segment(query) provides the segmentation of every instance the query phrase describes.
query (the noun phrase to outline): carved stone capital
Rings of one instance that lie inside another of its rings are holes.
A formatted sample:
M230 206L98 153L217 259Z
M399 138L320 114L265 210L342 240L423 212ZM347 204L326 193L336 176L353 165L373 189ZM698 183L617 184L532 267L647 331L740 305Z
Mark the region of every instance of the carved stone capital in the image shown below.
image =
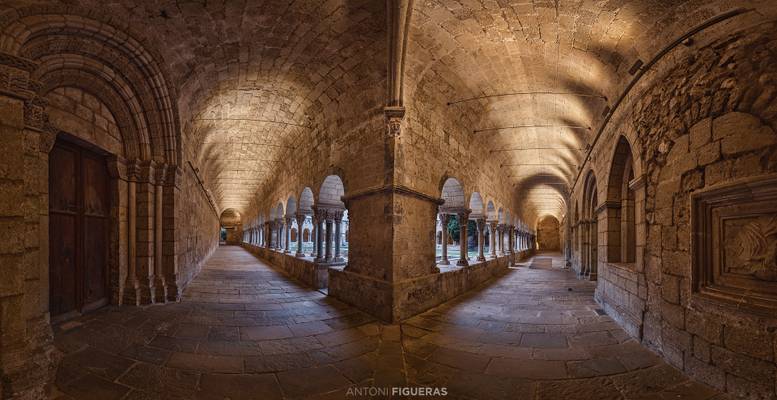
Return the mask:
M405 113L405 107L384 107L384 114L386 118L387 128L387 137L392 138L399 137L401 134L401 126Z
M327 209L322 207L315 207L314 205L314 213L317 221L326 221L327 219Z
M125 181L127 180L127 169L126 160L117 156L113 155L109 157L107 165L108 165L108 171L110 176L115 179L119 179Z
M48 154L52 149L56 141L58 133L55 129L45 129L40 132L39 141L39 150L41 153Z
M45 109L48 103L45 99L37 96L34 96L24 101L24 119L25 127L39 131L43 131L48 124L48 116L45 111Z
M136 180L140 183L154 183L156 164L153 160L144 160L136 163L138 170L138 174Z
M168 166L167 164L160 163L156 165L154 173L154 181L155 185L160 186L165 185L166 177Z
M126 163L126 180L132 182L137 182L141 175L142 166L138 160L131 160Z
M340 223L342 219L344 214L344 210L338 209L329 209L328 212L328 217L336 222Z

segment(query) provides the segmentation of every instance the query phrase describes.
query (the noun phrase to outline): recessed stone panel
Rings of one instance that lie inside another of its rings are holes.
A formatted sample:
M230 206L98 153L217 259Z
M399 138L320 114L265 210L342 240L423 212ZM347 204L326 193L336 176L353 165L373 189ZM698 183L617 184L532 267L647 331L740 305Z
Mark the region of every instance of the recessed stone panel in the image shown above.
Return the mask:
M693 253L693 278L695 294L704 298L731 304L752 312L774 312L777 308L777 173L710 188L692 196L694 234Z

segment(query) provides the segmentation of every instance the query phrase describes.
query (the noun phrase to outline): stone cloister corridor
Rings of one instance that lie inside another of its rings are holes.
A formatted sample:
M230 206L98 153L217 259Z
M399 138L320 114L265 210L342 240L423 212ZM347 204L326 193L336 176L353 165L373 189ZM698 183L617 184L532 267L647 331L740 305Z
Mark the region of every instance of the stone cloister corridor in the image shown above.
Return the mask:
M288 399L345 398L349 387L416 386L448 387L450 399L567 399L720 398L718 391L690 380L632 339L609 316L596 314L592 282L577 280L574 273L563 269L560 254L541 254L487 286L398 324L384 324L362 312L289 280L238 246L224 246L215 253L185 292L181 304L134 309L111 307L69 322L55 334L55 345L65 353L55 381L60 399Z
M777 400L777 0L0 0L0 400L161 399L724 399Z

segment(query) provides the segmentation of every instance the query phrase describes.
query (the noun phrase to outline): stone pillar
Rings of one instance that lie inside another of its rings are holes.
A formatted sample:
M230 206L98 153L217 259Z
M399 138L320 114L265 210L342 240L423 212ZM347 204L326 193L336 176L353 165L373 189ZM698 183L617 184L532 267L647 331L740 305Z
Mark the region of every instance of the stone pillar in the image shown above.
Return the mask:
M513 245L516 242L513 240L513 236L515 232L514 229L515 229L512 225L508 225L507 230L509 234L508 233L507 240L507 247L509 247L508 251L511 255L515 254L515 249Z
M166 277L163 268L163 188L165 177L166 165L158 165L156 170L155 183L155 192L154 231L154 272L156 293L152 293L154 301L166 302L167 296L167 291Z
M503 226L502 224L496 224L496 238L497 256L500 257L504 255L503 248L503 242L502 238Z
M489 221L490 233L490 254L491 258L496 258L497 256L496 250L498 238L498 235L496 231L497 225L497 221Z
M326 225L325 248L325 263L333 263L333 253L332 249L333 245L333 218L334 216L331 210L327 210Z
M450 214L441 214L442 226L442 231L441 235L442 241L442 252L441 259L438 265L451 265L448 259L447 248L448 235L447 228L450 217Z
M163 191L163 245L162 249L163 257L163 267L165 278L165 293L167 293L166 301L179 301L181 296L182 284L179 284L180 274L179 275L178 255L184 251L184 245L183 240L179 238L176 228L178 224L178 220L175 212L183 198L181 192L181 183L183 175L183 170L179 167L172 165L167 165L165 172L165 177Z
M476 222L478 234L478 254L477 261L481 262L485 260L484 252L485 236L485 232L486 222L484 218L478 218Z
M30 399L47 398L46 385L52 381L59 353L52 347L53 337L49 321L49 204L48 189L49 153L56 140L56 132L47 125L45 111L46 101L35 94L41 85L29 79L37 64L10 55L0 54L0 148L4 151L0 163L0 192L4 196L0 206L0 230L2 237L0 248L0 346L0 397L11 396L15 399Z
M301 213L299 211L296 215L296 220L298 225L297 244L297 249L295 255L297 257L305 257L302 249L303 237L303 227L306 217L307 216Z
M317 218L314 212L311 216L311 239L313 244L310 256L315 259L318 255L317 250L317 245L318 229Z
M283 250L283 231L284 227L283 218L279 218L275 220L276 228L276 238L275 249L281 251Z
M467 254L468 250L467 241L467 230L468 222L469 210L464 211L460 211L457 215L458 215L460 231L460 257L456 265L459 266L468 266Z
M334 262L339 263L345 260L340 256L341 248L340 250L341 242L341 227L342 223L343 211L335 211L333 214L333 220L335 225L334 234Z
M359 171L349 176L346 181L347 193L341 198L347 207L350 224L350 244L348 264L343 270L329 269L329 295L368 312L385 321L397 322L416 314L435 302L434 294L419 290L418 279L440 271L435 267L435 250L434 241L436 216L443 201L437 197L406 186L414 183L408 177L403 149L402 120L404 112L400 101L391 101L384 110L386 128L381 140L367 141L370 148L359 161ZM389 20L390 32L397 32L394 28L402 29L406 27L390 4ZM402 55L401 47L391 42L389 54ZM367 115L370 124L378 125L380 122ZM405 37L401 34L392 37ZM401 9L408 11L410 7Z
M136 161L135 164L139 170L137 177L135 197L136 197L136 292L135 304L153 304L155 291L154 284L154 234L153 230L154 224L154 181L156 163L152 161Z
M293 218L292 216L287 216L285 219L285 249L284 253L289 253L291 252L290 247L291 237L290 233L291 233Z
M326 261L326 257L324 255L324 247L323 249L324 242L323 238L324 232L324 224L326 220L326 209L315 209L316 214L317 226L316 249L316 255L315 262L322 263Z
M125 286L128 290L124 297L132 304L140 305L140 285L137 278L137 259L136 255L137 243L137 231L136 227L137 217L136 186L137 188L138 168L136 163L127 164L127 199L128 209L127 213L128 229L128 262L127 283Z

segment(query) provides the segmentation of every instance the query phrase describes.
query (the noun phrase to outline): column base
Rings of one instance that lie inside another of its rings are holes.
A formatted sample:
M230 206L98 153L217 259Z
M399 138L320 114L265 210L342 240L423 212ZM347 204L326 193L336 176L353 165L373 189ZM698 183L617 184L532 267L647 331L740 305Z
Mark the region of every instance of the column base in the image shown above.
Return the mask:
M486 257L484 256L478 256L477 259L477 261L482 262L482 261L486 261Z
M298 252L294 255L296 256L294 257L301 258L305 257L305 254L300 252Z
M456 262L456 266L468 266L469 264L467 260L465 259L460 259Z
M450 263L448 259L443 259L437 264L440 265L450 265Z

